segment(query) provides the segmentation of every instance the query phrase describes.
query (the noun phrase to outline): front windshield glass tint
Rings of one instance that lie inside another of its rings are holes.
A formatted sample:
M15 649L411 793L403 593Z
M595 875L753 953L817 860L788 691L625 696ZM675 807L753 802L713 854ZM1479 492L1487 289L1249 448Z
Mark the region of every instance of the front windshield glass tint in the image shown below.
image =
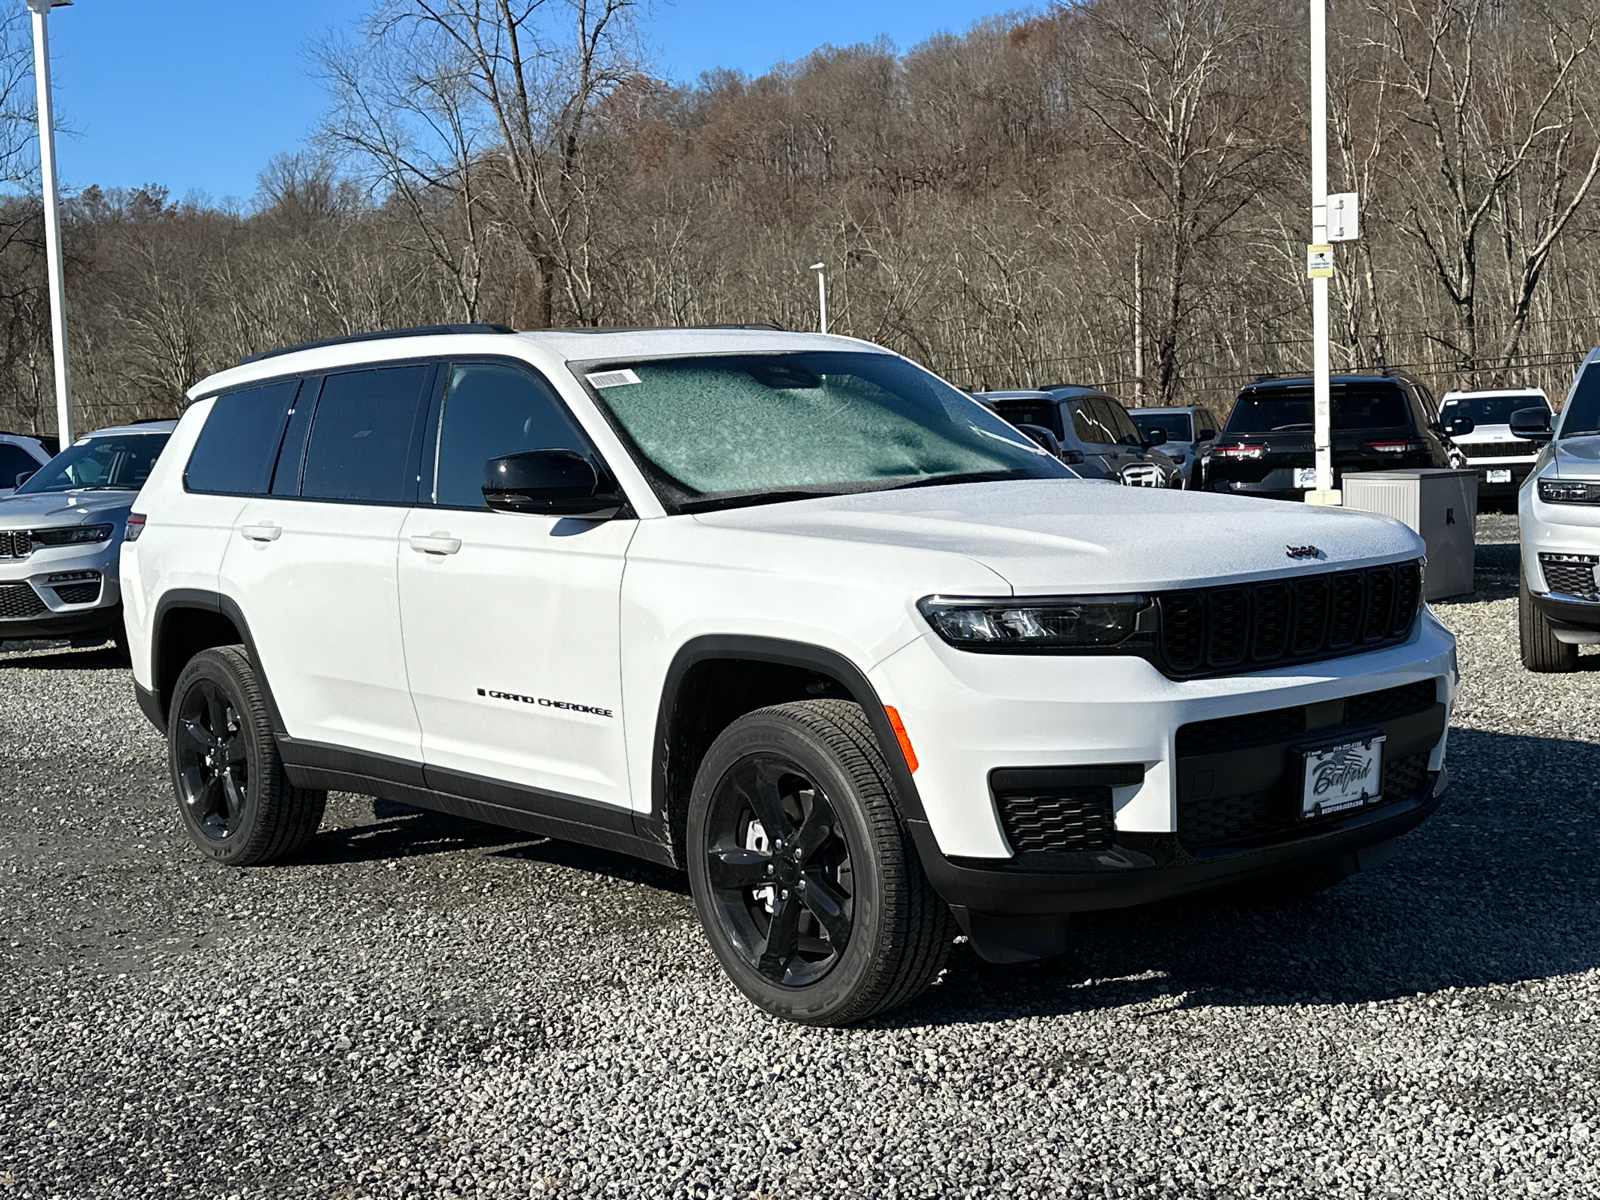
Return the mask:
M1447 400L1442 407L1441 419L1446 422L1459 417L1469 418L1477 425L1508 425L1512 412L1533 407L1546 407L1545 399L1537 393L1525 393L1510 396L1470 397Z
M1172 413L1143 413L1131 414L1137 426L1146 433L1154 429L1160 429L1166 433L1169 440L1176 442L1188 442L1193 440L1189 413L1179 412Z
M898 357L882 353L820 352L812 353L697 357L613 364L583 373L638 453L666 503L686 512L768 499L876 490L903 485L985 479L1072 477L1058 461L964 393Z
M1311 387L1284 387L1243 394L1234 406L1227 425L1227 433L1311 432L1313 428L1313 397ZM1403 392L1398 386L1379 384L1333 385L1331 391L1331 427L1336 430L1362 430L1408 428L1412 425L1409 408Z
M1566 415L1560 427L1561 438L1592 435L1600 432L1600 359L1592 362L1585 368L1567 405Z
M167 432L117 435L86 438L74 444L53 459L17 489L17 494L32 494L80 489L103 489L136 491L144 484L169 436Z

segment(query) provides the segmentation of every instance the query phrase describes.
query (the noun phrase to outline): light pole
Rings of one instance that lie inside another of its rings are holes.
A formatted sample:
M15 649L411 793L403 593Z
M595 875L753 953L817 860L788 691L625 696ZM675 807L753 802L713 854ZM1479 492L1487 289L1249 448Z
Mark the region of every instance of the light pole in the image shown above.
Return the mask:
M1332 252L1327 236L1326 25L1326 0L1310 0L1310 38L1311 243L1308 249L1308 274L1311 278L1313 297L1313 424L1315 455L1315 488L1305 496L1309 502L1327 505L1341 505L1343 497L1333 486L1331 451L1329 282L1332 274Z
M59 205L59 190L56 169L51 78L48 43L47 17L51 8L69 6L73 0L27 0L32 16L39 135L48 274L51 302L54 372L57 404L58 436L63 449L72 442Z
M811 265L809 269L817 272L817 278L819 297L819 326L821 334L827 334L828 328L825 275L825 263L819 262Z

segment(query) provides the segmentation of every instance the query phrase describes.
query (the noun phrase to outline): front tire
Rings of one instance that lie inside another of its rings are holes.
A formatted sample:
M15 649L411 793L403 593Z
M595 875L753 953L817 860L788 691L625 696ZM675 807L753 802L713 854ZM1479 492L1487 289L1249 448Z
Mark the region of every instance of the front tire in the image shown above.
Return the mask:
M784 1019L810 1025L845 1025L908 1002L927 988L943 968L954 934L949 911L933 890L893 805L891 776L861 706L844 701L822 700L779 705L748 714L731 724L713 743L697 773L688 815L686 847L690 880L698 914L717 958L736 986L762 1010Z
M247 866L276 862L291 856L315 834L325 810L326 792L296 788L289 783L277 748L259 679L242 646L226 646L201 651L185 666L174 689L168 717L169 766L180 813L191 839L211 858L230 865Z
M1519 573L1519 590L1518 605L1520 649L1522 662L1528 670L1539 673L1562 673L1576 671L1578 664L1578 647L1558 641L1547 620L1534 604L1525 578Z

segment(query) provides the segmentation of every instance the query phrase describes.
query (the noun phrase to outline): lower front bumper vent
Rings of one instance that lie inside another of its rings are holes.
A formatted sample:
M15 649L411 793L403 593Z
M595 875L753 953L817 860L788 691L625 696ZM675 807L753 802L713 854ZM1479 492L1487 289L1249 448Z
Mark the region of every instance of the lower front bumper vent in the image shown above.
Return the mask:
M1540 566L1549 592L1560 593L1591 601L1600 597L1597 593L1596 567L1600 564L1600 556L1541 552L1539 556Z
M0 619L24 619L37 616L47 611L47 606L30 584L23 582L0 583Z
M1000 769L991 773L990 782L1002 828L1014 855L1108 851L1112 847L1115 831L1112 788L1142 783L1144 770L1141 764L1111 764L1103 766Z

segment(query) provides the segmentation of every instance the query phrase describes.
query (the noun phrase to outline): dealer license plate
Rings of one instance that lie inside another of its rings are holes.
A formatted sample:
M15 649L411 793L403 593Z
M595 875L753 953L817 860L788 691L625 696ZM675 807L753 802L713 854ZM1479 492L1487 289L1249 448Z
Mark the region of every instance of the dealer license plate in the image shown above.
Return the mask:
M1305 750L1302 798L1302 817L1309 819L1358 808L1378 800L1381 795L1383 734L1333 746Z
M1295 487L1299 489L1316 489L1316 472L1315 467L1309 468L1295 468Z
M1486 473L1486 482L1490 484L1509 484L1512 480L1512 473L1510 469L1489 469Z

